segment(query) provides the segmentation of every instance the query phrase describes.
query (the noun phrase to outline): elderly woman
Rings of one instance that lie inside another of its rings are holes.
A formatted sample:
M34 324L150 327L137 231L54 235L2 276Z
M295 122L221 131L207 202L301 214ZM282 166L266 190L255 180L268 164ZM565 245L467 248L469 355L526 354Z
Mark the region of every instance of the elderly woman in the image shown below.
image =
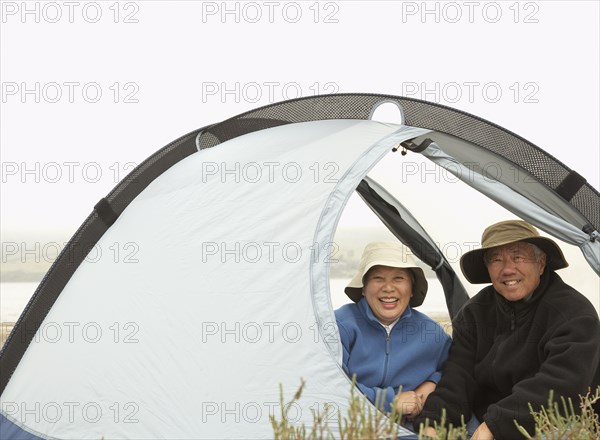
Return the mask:
M461 269L471 283L491 283L466 303L453 322L453 343L442 377L434 393L430 395L418 421L439 421L444 408L449 423L459 424L463 415L466 421L473 415L482 424L474 431L472 439L514 439L522 437L515 425L515 421L534 435L534 421L530 413L529 402L535 410L548 403L549 391L554 390L555 400L562 396L579 401L578 395L585 395L590 387L597 387L600 377L600 324L595 308L584 296L562 281L555 271L568 265L555 241L540 236L534 227L523 221L509 220L493 224L482 233L482 248L465 253L461 259ZM425 434L435 435L430 428Z
M343 368L350 377L356 375L356 384L370 401L391 412L395 397L397 410L409 418L416 416L421 410L427 395L432 392L441 376L441 368L448 355L450 339L440 325L425 315L413 309L423 303L427 290L427 282L422 269L416 265L409 250L398 242L377 242L366 245L357 273L344 291L354 303L345 305L335 312L343 349Z

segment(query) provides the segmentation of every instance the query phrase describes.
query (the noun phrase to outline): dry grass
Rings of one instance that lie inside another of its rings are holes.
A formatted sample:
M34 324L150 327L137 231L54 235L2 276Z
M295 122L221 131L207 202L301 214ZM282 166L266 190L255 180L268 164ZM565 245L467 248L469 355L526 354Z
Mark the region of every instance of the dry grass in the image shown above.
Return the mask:
M452 336L452 324L449 315L445 314L440 314L438 315L430 315L430 318L437 322L437 323L441 325L448 335Z
M600 424L599 417L594 410L594 404L600 400L600 385L593 395L591 389L586 396L580 396L579 410L575 410L573 403L570 399L566 400L562 397L560 404L554 401L552 390L550 394L548 405L535 412L530 404L530 410L536 424L535 433L533 436L529 435L526 430L515 422L519 430L526 439L535 440L549 439L584 440L597 440L600 436Z
M5 342L13 328L15 324L15 322L4 322L0 323L0 349L2 348Z
M387 414L372 407L361 393L355 393L356 388L353 382L351 389L347 416L342 417L342 413L338 413L338 421L337 435L334 435L329 425L330 414L329 413L332 408L327 406L320 412L313 411L313 423L310 429L303 424L297 425L289 423L287 416L287 410L296 402L300 400L305 383L302 379L301 385L289 402L284 403L283 389L280 383L280 404L281 412L278 419L274 414L269 417L273 428L273 438L277 440L302 440L309 439L314 440L333 439L338 438L342 440L373 439L393 439L397 437L398 427L394 420L401 417L394 412Z
M301 380L301 385L294 395L290 402L284 403L282 386L280 384L280 407L282 408L279 419L272 414L270 418L273 429L273 438L279 440L318 440L338 438L342 440L385 439L393 439L397 438L400 420L402 420L402 414L396 412L394 404L392 413L387 413L382 410L383 405L376 405L375 409L362 394L357 391L353 378L350 394L349 404L347 415L338 414L338 422L337 431L335 436L328 424L329 416L327 407L320 413L313 411L313 424L309 430L304 424L294 425L287 420L287 411L283 408L289 408L300 399L306 381ZM452 440L466 439L466 428L464 424L460 427L456 428L452 426L445 427L445 413L440 426L435 425L437 439ZM420 434L418 438L425 438Z
M514 421L525 439L536 440L566 439L571 440L596 440L600 438L600 424L598 415L594 410L593 405L600 400L600 387L597 387L595 394L589 393L581 398L579 410L575 410L571 401L561 400L561 406L553 401L551 392L548 406L537 412L530 410L536 424L535 436L531 436ZM381 411L375 410L366 402L366 398L355 391L354 384L350 393L349 407L347 416L338 415L338 430L337 437L346 440L373 439L395 439L399 426L394 422L401 419L401 414L391 413L385 414ZM275 439L288 440L336 439L328 425L327 408L321 413L313 413L313 426L308 430L303 423L299 426L288 423L286 411L282 410L279 418L270 416ZM440 424L435 424L436 440L463 440L468 437L464 421L461 427L445 426L445 413ZM281 408L289 408L291 403L300 399L305 383L303 379L300 386L290 402L284 404L283 391L280 385L280 400ZM421 434L426 427L420 426L419 439L431 438Z

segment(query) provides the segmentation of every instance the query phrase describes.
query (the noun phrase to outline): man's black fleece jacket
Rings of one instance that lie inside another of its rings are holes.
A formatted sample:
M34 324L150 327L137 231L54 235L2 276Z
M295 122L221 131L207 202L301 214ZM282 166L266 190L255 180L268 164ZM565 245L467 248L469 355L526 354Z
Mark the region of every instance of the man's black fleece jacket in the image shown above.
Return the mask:
M472 414L487 425L497 440L522 438L515 425L515 420L529 432L534 435L534 423L528 404L532 404L534 410L548 403L549 391L553 389L555 402L562 396L572 398L576 408L579 403L579 395L585 395L591 386L593 392L600 383L600 324L597 312L589 300L564 282L556 273L545 271L538 286L528 301L509 302L496 292L492 286L486 287L466 303L453 321L453 343L439 383L434 393L429 396L416 423L424 422L426 417L439 422L442 408L446 408L447 422L460 426L462 414L466 423Z

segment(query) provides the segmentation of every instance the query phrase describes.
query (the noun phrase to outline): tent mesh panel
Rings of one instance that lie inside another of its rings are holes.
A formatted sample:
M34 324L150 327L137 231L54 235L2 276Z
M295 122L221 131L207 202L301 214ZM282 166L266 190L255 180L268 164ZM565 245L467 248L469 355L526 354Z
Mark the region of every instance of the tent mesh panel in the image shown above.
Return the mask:
M208 148L243 134L284 124L326 119L368 119L376 107L381 103L388 101L396 102L403 110L405 125L425 128L452 135L478 145L515 163L515 174L509 179L525 179L527 174L516 172L520 167L550 188L555 191L571 170L555 158L521 137L492 123L467 113L425 101L388 95L358 94L341 94L300 98L271 105L250 111L212 126L203 132L199 141L200 148ZM600 230L600 194L588 184L584 184L570 202L589 222L596 230Z
M366 95L356 94L354 95L333 95L298 99L275 104L245 113L215 125L204 131L200 138L200 148L208 148L225 141L250 132L279 125L317 120L338 119L368 119L371 112L378 102L382 101L382 95Z
M600 210L599 193L586 183L571 199L571 204L579 211L583 213L590 222L591 225L598 231L600 230L598 226L600 223Z

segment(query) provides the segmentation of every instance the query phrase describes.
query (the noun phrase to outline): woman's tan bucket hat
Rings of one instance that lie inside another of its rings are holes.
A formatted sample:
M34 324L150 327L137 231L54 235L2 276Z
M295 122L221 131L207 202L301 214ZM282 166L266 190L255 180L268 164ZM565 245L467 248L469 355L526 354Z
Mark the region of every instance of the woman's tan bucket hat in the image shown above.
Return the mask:
M422 304L427 292L428 284L423 271L416 263L416 260L409 249L405 246L398 242L372 242L367 245L364 250L356 273L344 291L352 301L357 302L363 297L363 279L366 273L374 266L384 266L407 269L411 271L414 277L413 286L413 294L409 303L411 307L416 307Z
M493 224L485 229L482 235L481 242L482 247L478 249L467 252L461 258L460 263L462 272L469 282L475 284L491 282L487 268L484 259L485 252L491 248L505 245L510 243L519 242L526 242L534 244L542 250L546 255L546 267L550 270L557 270L569 266L560 248L553 240L541 236L535 227L524 221L520 220L508 220Z

